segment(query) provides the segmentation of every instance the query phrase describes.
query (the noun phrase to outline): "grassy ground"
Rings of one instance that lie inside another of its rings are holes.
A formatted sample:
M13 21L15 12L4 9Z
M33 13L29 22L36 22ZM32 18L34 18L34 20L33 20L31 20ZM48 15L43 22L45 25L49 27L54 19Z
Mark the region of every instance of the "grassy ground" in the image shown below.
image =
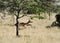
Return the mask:
M0 43L60 43L60 28L56 27L48 28L45 27L49 25L55 20L54 15L52 15L51 18L51 20L45 19L40 19L40 20L36 18L33 19L32 22L33 20L32 27L28 26L25 28L21 30L19 30L19 33L20 37L16 37L16 31L15 26L5 25L0 25ZM8 21L7 22L8 24Z

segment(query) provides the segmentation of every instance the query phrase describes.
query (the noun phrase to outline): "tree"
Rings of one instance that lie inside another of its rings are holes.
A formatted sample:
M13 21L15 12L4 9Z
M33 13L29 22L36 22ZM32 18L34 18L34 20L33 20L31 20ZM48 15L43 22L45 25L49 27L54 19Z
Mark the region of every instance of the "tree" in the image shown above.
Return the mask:
M18 34L18 24L19 24L19 21L18 20L19 18L21 18L21 17L19 17L19 13L20 13L20 11L24 8L24 4L23 4L24 1L21 0L20 2L19 0L13 0L11 3L9 3L10 5L8 6L10 9L9 9L9 12L12 12L13 13L13 12L17 12L17 14L15 13L15 16L16 16L16 23L15 26L16 26L16 34L18 36L20 35ZM22 17L24 17L22 16Z
M38 14L40 20L40 13L43 12L43 13L47 12L49 15L49 20L50 18L50 13L54 7L53 2L53 0L28 0L30 1L25 1L24 5L25 4L26 5L24 11L26 11L26 10L31 14Z
M44 13L44 12L47 12L49 14L49 20L50 20L50 12L52 12L52 9L54 9L56 7L53 5L53 0L35 0L35 2L37 2L38 3L39 9L38 9L39 11L38 12L43 12ZM38 7L37 8L38 8ZM39 9L40 9L40 10ZM40 15L40 14L39 15Z
M52 11L53 11L54 8L55 10L55 6L53 5L54 3L53 2L55 1L51 0L46 0L44 1L45 0L41 1L43 2L44 7L45 6L44 10L45 8L45 12L47 12L49 16L49 20L50 20L50 16Z
M13 13L16 16L16 23L15 26L16 26L16 36L19 36L19 34L18 34L18 24L19 24L19 21L18 20L19 18L21 18L21 17L19 17L19 13L20 13L20 11L24 8L24 4L23 4L24 0L12 0L10 1L10 0L2 0L0 1L1 4L0 5L1 12L2 10L7 10L9 13ZM16 14L16 12L18 13ZM23 16L22 17L23 17Z

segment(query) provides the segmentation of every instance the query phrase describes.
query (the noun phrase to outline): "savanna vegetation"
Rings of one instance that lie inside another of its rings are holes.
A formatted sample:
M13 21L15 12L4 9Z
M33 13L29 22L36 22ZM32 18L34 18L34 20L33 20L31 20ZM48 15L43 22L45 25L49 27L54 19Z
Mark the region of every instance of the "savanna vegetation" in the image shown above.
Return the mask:
M58 3L60 3L59 0L0 0L0 43L60 43L60 6L59 4L57 6L57 2ZM56 26L56 24L59 25L59 26Z
M34 18L43 19L45 18L45 13L48 13L49 17L49 21L50 19L51 12L52 13L56 13L60 12L60 6L54 5L55 1L53 0L0 0L0 12L4 13L4 14L5 15L1 17L5 17L6 14L4 12L5 12L5 11L9 13L6 15L14 15L16 18L16 24L15 22L16 30L16 36L19 36L18 28L19 26L18 27L19 21L17 20L21 18L24 17L25 14L31 15L29 14L34 15L32 14L36 15L30 18ZM41 16L42 13L44 13L44 17ZM24 14L20 17L19 15L21 15L21 13Z
M8 12L8 16L10 13L10 15L14 15L16 18L16 24L15 22L16 30L16 35L19 36L18 29L18 27L19 21L17 20L23 17L25 14L31 14L32 15L34 14L39 16L33 16L39 19L43 19L45 18L41 16L41 13L48 13L49 17L49 21L50 19L51 12L52 14L53 12L56 13L60 11L59 8L60 10L60 6L54 5L55 1L51 0L0 0L0 12L4 12L2 13L6 12L4 11ZM21 12L22 10L22 14L24 14L24 15L22 15L20 18L19 16ZM3 18L5 15L4 13L4 15ZM45 16L45 15L44 14L44 16ZM34 17L32 17L32 18L33 18Z

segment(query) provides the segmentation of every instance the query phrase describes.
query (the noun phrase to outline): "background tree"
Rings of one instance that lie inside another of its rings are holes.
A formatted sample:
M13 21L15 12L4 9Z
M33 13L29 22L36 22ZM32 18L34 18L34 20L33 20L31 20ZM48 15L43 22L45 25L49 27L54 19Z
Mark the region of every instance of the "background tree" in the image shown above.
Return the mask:
M18 33L18 23L19 25L18 19L20 18L19 15L20 11L23 9L24 5L23 4L24 0L10 0L12 1L8 0L1 0L0 2L0 4L1 2L0 7L1 12L3 9L3 11L6 10L10 13L13 13L16 17L16 25L15 23L16 29L16 35L19 36ZM17 15L16 13L17 11Z
M38 7L36 8L39 8L37 12L40 12L38 13L43 12L43 13L46 12L49 14L49 21L50 19L50 11L51 13L53 8L54 10L55 6L53 4L53 0L36 0L34 1L38 3Z

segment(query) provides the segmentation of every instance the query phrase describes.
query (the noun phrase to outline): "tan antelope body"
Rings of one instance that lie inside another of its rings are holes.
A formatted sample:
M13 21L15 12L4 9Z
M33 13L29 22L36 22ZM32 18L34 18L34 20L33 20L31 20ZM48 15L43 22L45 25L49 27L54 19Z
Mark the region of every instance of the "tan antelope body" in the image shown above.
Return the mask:
M23 17L19 19L18 18L19 23L19 27L21 27L21 26L26 28L26 26L31 26L30 22L31 23L33 22L30 20L31 18L27 16L25 16Z

